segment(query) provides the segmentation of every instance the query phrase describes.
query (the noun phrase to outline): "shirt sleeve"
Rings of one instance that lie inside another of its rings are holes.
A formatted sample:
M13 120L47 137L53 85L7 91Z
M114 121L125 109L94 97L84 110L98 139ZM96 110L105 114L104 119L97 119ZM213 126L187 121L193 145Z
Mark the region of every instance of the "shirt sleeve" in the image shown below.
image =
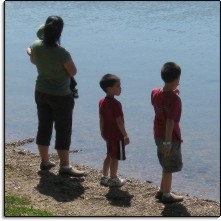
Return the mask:
M102 115L101 110L101 103L102 103L100 99L99 104L99 114Z
M122 106L120 102L118 102L114 105L113 110L113 115L115 119L119 117L123 117L123 115Z
M157 91L159 91L159 88L154 88L151 93L151 103L154 107L154 98Z
M153 98L155 90L153 89L151 93L151 103L153 106Z
M30 44L30 47L33 51L37 46L38 48L39 41L41 40L35 40L32 44L31 46Z
M72 58L69 52L70 51L68 51L65 49L63 49L62 58L62 62L63 64L67 62L68 61L72 60Z
M180 99L177 95L175 98L174 96L172 100L171 98L171 101L168 106L167 109L166 113L167 113L166 115L168 119L170 119L175 120L177 117L178 112L179 112L180 103Z

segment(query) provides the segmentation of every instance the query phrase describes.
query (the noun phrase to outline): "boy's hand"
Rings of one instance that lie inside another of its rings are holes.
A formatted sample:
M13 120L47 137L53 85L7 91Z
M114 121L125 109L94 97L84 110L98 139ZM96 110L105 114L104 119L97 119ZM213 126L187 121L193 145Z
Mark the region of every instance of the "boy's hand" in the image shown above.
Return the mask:
M171 151L172 145L173 144L164 144L164 156L167 157L169 156Z
M129 137L125 136L127 137L124 137L124 144L127 145L131 142L130 141Z

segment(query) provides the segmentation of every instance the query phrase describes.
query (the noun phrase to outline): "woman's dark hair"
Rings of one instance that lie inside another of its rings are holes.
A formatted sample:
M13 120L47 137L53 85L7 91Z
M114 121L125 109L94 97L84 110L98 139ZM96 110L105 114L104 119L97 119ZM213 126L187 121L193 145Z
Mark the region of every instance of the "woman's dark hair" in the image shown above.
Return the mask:
M120 81L120 79L115 75L111 74L107 74L105 75L104 75L100 81L100 87L104 90L102 91L107 92L107 88L109 87L113 87L116 82Z
M180 77L181 73L181 68L176 63L172 62L168 62L164 64L161 70L161 74L162 80L166 83L172 82Z
M62 18L58 16L49 16L46 21L44 31L44 41L45 45L50 47L54 47L58 45L61 34L63 29L64 23Z

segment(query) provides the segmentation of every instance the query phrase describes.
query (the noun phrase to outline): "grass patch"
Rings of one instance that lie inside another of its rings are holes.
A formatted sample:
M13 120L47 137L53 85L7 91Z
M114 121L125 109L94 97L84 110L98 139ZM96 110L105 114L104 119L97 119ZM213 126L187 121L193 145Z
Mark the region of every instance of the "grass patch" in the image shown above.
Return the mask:
M12 195L6 195L5 198L5 214L6 218L8 216L54 216L54 214L50 212L44 210L36 209L30 207L30 202L27 198L23 197L19 197Z

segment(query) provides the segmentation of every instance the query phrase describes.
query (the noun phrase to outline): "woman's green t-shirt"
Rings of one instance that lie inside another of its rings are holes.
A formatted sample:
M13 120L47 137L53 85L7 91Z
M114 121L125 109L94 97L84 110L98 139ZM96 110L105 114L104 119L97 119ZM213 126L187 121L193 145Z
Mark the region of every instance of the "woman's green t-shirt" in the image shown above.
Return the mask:
M46 47L42 40L37 40L31 46L37 69L38 75L36 82L36 90L41 92L53 95L63 96L67 95L71 93L70 86L70 77L66 71L63 64L72 59L70 53L64 48L60 46L54 47Z

